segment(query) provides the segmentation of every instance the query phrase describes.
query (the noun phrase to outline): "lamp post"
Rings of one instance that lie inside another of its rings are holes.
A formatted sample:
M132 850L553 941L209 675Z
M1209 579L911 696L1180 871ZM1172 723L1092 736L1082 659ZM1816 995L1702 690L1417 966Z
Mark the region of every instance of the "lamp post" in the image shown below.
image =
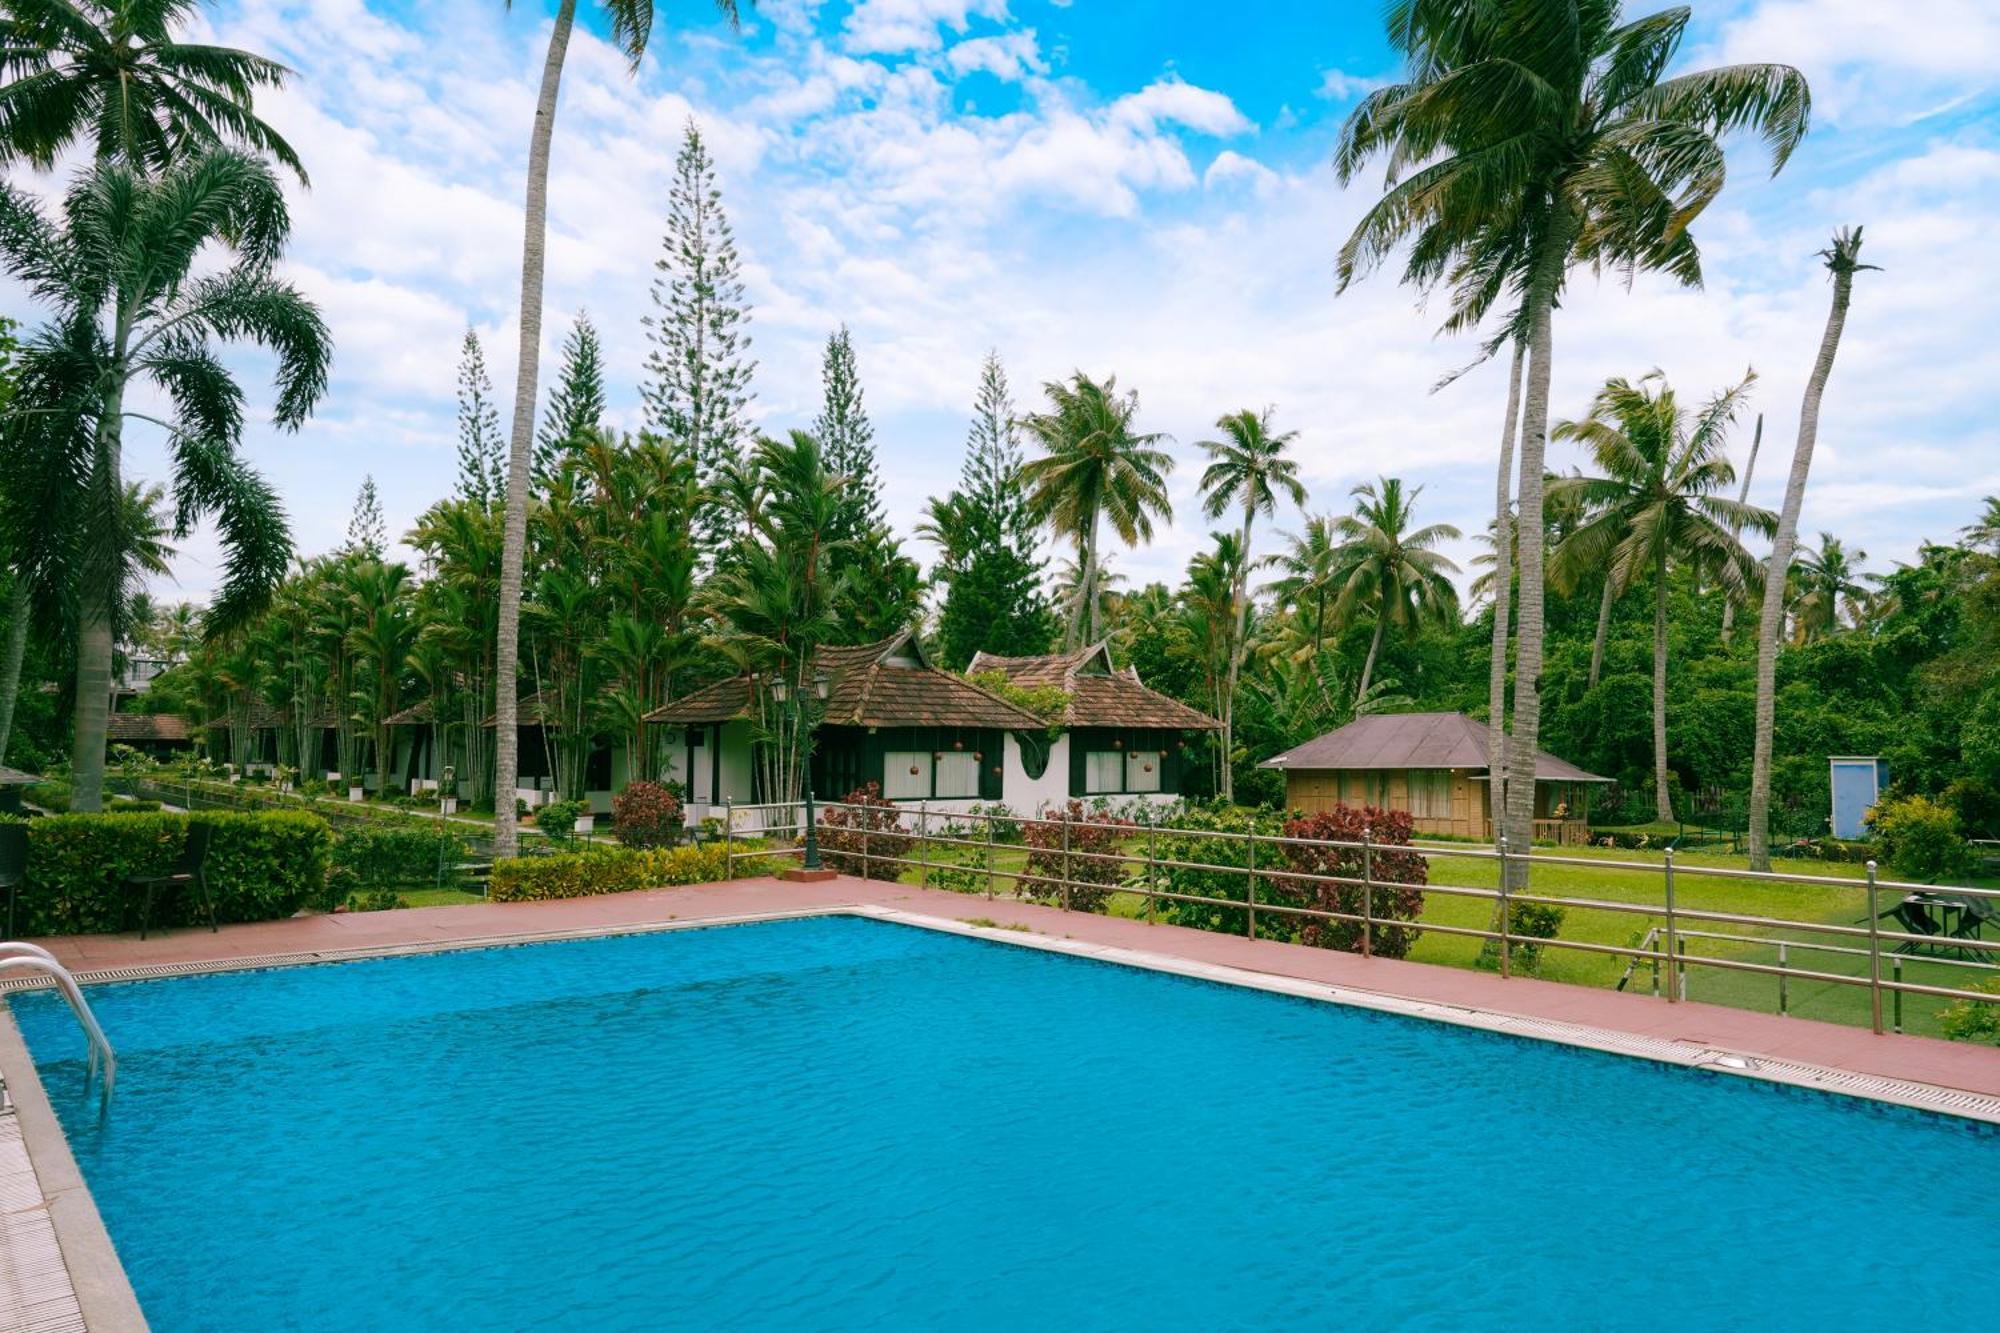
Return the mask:
M795 737L805 743L800 746L805 759L803 775L805 814L805 839L803 869L808 875L817 875L824 872L817 839L814 794L810 764L810 733L806 728L805 702L778 671L771 676L773 696L780 705L788 707L793 724ZM829 696L830 678L824 671L815 671L811 687L815 700L822 705Z

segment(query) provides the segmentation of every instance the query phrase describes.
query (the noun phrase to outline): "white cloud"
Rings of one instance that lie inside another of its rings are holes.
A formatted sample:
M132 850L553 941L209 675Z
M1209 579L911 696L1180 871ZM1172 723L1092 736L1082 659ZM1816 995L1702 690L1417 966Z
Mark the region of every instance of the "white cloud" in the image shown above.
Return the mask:
M1341 101L1357 98L1384 86L1391 81L1388 77L1357 75L1336 67L1323 71L1316 95L1326 100Z
M1176 124L1201 133L1221 137L1245 133L1254 127L1227 95L1174 79L1166 79L1151 84L1138 92L1118 98L1111 106L1110 118L1115 122L1149 130L1168 124Z
M935 51L943 45L942 26L961 34L967 31L970 19L975 16L997 21L1007 18L1006 0L859 0L844 24L847 50L856 54L899 54L912 51Z
M988 72L1003 80L1016 81L1033 74L1047 74L1048 67L1040 54L1035 32L1031 29L961 41L953 44L946 53L946 63L956 73L962 75L978 71Z
M1716 57L1724 62L1771 61L1795 65L1806 74L1814 94L1816 117L1843 125L1897 124L1921 118L1994 86L2000 66L2000 7L1989 0L1925 0L1915 5L1896 5L1877 0L1758 0L1722 24Z
M1261 197L1267 196L1282 183L1278 174L1254 159L1230 150L1224 150L1216 156L1203 176L1204 187L1210 189L1241 185Z

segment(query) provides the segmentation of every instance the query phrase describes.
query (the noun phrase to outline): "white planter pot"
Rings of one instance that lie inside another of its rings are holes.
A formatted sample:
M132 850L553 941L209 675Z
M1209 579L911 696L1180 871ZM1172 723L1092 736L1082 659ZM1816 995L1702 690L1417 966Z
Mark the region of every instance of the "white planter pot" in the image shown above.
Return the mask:
M594 829L594 814L585 814L576 818L574 825L574 832L583 835L590 835Z
M453 815L457 813L458 802L456 798L444 798L441 803L441 809L443 814L448 815Z
M362 803L365 799L365 789L360 786L350 786L348 789L348 800L352 803Z

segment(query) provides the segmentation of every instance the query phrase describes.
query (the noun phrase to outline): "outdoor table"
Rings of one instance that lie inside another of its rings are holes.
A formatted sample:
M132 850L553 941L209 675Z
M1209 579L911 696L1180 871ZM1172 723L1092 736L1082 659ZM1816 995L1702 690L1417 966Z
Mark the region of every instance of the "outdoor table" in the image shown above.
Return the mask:
M23 789L40 781L36 775L0 766L0 813L20 813L22 806L21 794Z

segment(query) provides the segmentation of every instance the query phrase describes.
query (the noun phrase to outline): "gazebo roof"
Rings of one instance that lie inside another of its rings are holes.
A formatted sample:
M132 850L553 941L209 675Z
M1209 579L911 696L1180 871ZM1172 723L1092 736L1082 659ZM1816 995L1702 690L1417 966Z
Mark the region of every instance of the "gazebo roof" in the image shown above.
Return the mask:
M1489 727L1457 711L1368 715L1265 761L1260 767L1283 770L1455 769L1473 771L1483 780L1488 766ZM1613 780L1595 775L1553 755L1538 751L1535 776L1538 781L1607 783Z

